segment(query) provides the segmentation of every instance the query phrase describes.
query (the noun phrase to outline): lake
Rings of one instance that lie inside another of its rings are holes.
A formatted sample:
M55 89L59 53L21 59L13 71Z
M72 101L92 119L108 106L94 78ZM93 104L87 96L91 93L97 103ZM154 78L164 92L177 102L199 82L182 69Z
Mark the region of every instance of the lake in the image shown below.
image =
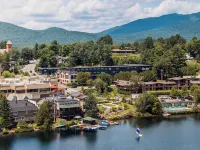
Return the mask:
M119 121L120 125L111 126L106 130L100 130L95 133L87 133L83 132L79 133L74 133L67 131L60 130L60 131L43 132L18 134L0 137L0 150L198 150L200 147L200 116L185 116L169 118L154 118L132 119ZM140 127L143 137L139 138L136 137L135 132L136 127Z

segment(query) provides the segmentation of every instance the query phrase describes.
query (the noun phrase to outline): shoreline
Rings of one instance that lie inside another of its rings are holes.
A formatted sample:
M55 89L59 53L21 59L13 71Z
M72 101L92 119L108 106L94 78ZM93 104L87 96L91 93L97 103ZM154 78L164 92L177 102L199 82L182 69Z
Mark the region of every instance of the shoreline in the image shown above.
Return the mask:
M170 112L170 115L168 116L159 115L145 114L140 113L136 112L135 113L131 112L132 113L127 114L124 116L115 116L117 117L110 119L112 118L106 118L107 120L114 121L119 121L121 120L135 118L133 119L146 118L170 118L168 119L172 118L185 117L183 116L187 117L199 114L200 113L198 110L198 112L194 110L193 111L189 111L175 112ZM25 133L39 132L46 131L56 130L57 128L55 126L51 126L53 127L49 130L44 130L36 128L37 129L33 129L33 131L23 132L18 132L17 134L16 130L17 128L14 130L7 130L7 133L5 134L4 135L2 131L0 134L0 136L5 136L18 134ZM64 127L68 130L70 130L70 128L66 127Z

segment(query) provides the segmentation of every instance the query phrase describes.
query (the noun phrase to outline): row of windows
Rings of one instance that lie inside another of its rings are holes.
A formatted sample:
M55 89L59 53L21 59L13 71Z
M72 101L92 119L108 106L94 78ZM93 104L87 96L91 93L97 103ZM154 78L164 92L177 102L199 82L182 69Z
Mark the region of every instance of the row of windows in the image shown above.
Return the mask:
M60 104L60 106L75 104L80 104L77 102L68 102L70 103Z

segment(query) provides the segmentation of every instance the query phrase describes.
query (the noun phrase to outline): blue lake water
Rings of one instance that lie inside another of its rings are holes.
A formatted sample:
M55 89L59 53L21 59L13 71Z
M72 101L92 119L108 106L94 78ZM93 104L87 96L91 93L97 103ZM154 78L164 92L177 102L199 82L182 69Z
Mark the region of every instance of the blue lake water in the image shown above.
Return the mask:
M105 130L100 130L95 133L86 133L82 132L76 134L71 132L65 131L57 131L45 132L29 133L12 135L0 137L0 150L200 150L200 116L183 116L181 117L175 117L166 119L162 118L135 119L124 120L120 121L120 125L112 126ZM140 127L143 137L139 139L136 137L135 132L136 127Z

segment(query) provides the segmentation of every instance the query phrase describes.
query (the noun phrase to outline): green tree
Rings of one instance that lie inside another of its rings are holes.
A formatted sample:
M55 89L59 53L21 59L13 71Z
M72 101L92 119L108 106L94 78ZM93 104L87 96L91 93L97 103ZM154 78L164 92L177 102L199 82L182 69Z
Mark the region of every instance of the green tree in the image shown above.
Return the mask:
M199 104L200 102L200 88L196 89L195 89L193 93L194 95L194 100L195 104Z
M175 96L179 96L178 87L176 86L174 86L171 88L170 95Z
M115 81L120 80L124 80L129 81L131 77L132 73L130 72L120 72L118 73L117 73L114 75L114 79Z
M79 85L85 85L88 79L89 80L91 78L91 74L88 72L79 72L76 77L76 80Z
M150 49L154 48L154 43L152 37L147 37L144 42L144 49Z
M139 74L143 77L143 80L144 82L155 81L157 78L155 73L152 69L151 71L149 70L147 71L145 71Z
M131 86L131 90L134 92L138 93L138 91L141 87L142 85L143 77L138 74L132 74L131 79L130 77Z
M49 49L52 50L57 56L59 53L59 45L51 44L53 45L50 45Z
M99 78L103 81L109 85L111 85L113 81L113 80L112 76L103 72L99 74L98 73L97 78Z
M2 76L5 78L10 78L15 77L15 74L8 71L3 71Z
M85 115L87 116L96 118L98 114L97 104L95 96L91 95L88 95L86 99L85 100L86 114Z
M7 41L1 41L0 44L0 49L6 49L6 45Z
M48 46L46 44L42 44L38 46L40 47L39 48L40 50L46 48Z
M18 61L21 56L21 53L17 50L13 50L10 52L10 56L11 60L17 61L17 59Z
M108 84L102 81L101 79L97 78L94 82L95 87L97 91L99 94L106 93L108 88Z
M69 55L71 50L71 46L69 45L63 45L61 51L61 55L65 57Z
M197 85L195 84L190 87L190 91L191 95L195 96L194 95L194 91L197 89L200 89L200 87Z
M39 47L38 43L36 43L33 50L34 52L33 51L34 57L34 59L38 59L39 55Z
M50 58L49 56L49 67L56 67L57 65L57 60L55 56L51 56Z
M2 65L1 66L4 72L5 69L6 70L10 70L10 57L9 53L6 52L2 55L1 59Z
M158 115L162 114L162 105L158 99L158 98L151 94L145 93L141 94L140 94L138 98L135 99L135 106L137 111L143 113L157 114Z
M97 42L97 44L104 44L113 45L113 41L111 36L109 35L108 35L101 37Z
M49 66L48 58L47 55L44 55L40 57L39 66L44 68Z
M22 59L26 61L31 60L32 60L34 56L33 51L32 49L28 48L23 48L21 54Z
M181 92L183 97L184 96L185 97L189 95L189 93L186 86L183 86L181 90L183 90Z
M40 107L36 116L36 124L40 126L46 124L47 124L47 121L51 126L53 122L53 117L50 111L51 111L51 107L50 102L45 101Z
M0 117L2 120L1 119L2 123L1 121L1 127L6 128L10 127L12 125L13 121L13 117L11 111L10 106L5 96L0 95Z
M3 128L4 121L3 117L0 117L0 128Z
M87 83L87 86L91 87L95 84L94 83L92 79L88 79L90 80L87 80L86 85Z
M178 45L176 46L174 46L171 50L171 61L172 67L171 71L170 71L173 76L181 76L183 75L181 69L181 68L186 66L186 60L185 51Z

